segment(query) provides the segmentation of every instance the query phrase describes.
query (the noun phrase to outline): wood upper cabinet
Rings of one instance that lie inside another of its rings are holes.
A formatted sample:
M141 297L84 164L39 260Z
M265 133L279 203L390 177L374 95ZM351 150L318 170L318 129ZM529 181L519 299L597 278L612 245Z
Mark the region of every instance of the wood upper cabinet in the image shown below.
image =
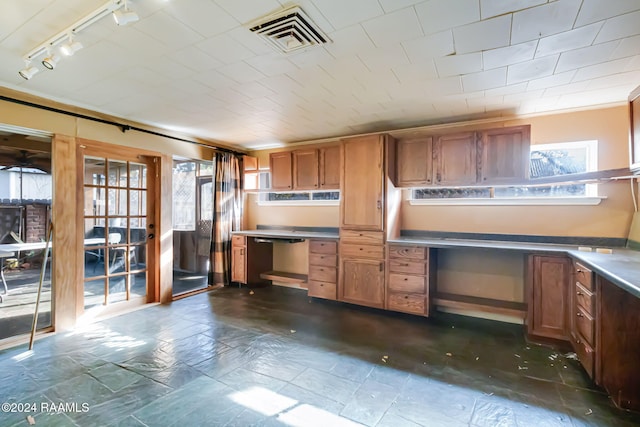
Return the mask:
M332 189L338 190L340 187L340 145L333 145L335 146L324 147L319 149L320 157L320 170L319 185L321 189L334 190Z
M259 171L258 166L258 161L257 157L253 156L245 155L243 157L243 168L245 173L250 172L257 172Z
M286 151L284 152L270 153L271 190L293 190L292 169L292 156L291 151Z
M432 185L432 151L433 137L427 135L426 137L408 138L401 139L397 141L396 172L396 184L400 187L405 186L428 185Z
M343 141L343 150L341 182L341 227L347 229L375 230L382 231L384 218L384 200L383 196L384 182L383 162L384 158L384 144L387 136L381 135L348 138Z
M339 288L339 300L373 307L384 308L384 294L385 272L383 260L372 260L345 258L341 257L340 266L341 285Z
M530 336L563 340L569 340L569 322L570 294L573 266L570 258L563 256L530 255L528 265L528 308L527 329Z
M470 185L477 183L477 174L478 156L475 132L460 133L440 136L436 139L433 153L434 183L438 185L447 186Z
M479 165L479 178L481 183L497 184L521 181L529 178L530 138L530 126L518 126L480 131L479 146L482 160Z
M316 190L319 186L319 154L317 149L307 149L303 150L296 150L292 152L293 160L293 188L297 190Z

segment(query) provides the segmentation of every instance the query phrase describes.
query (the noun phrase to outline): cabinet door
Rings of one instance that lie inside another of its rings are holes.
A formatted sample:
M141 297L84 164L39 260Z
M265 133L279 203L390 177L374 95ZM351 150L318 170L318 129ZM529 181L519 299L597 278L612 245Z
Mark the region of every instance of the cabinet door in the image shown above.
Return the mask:
M446 186L468 185L477 183L477 170L478 160L476 144L476 136L475 132L468 132L456 134L439 136L436 141L433 154L434 164L434 184Z
M529 260L529 270L528 315L527 323L529 335L554 339L567 340L569 335L569 312L570 304L569 295L571 284L572 263L569 258L562 256L552 256L530 255Z
M432 142L433 138L429 136L420 138L410 138L398 140L397 145L396 171L397 175L396 183L398 187L421 185L430 185L432 182Z
M271 184L271 190L292 190L292 159L291 152L286 152L270 153L270 160Z
M319 167L319 159L318 150L314 149L308 149L306 150L297 150L293 152L293 188L297 190L314 190L318 189L319 183L318 177Z
M530 126L519 126L506 128L485 130L481 132L480 145L482 160L480 167L481 182L494 184L506 183L528 179L529 175L530 143Z
M246 284L247 283L246 266L246 248L243 246L232 246L232 262L231 281L234 282Z
M341 194L341 226L348 229L383 230L383 168L384 136L375 135L344 140L343 147Z
M258 161L257 157L245 155L243 157L243 162L244 172L258 172Z
M338 190L340 187L340 146L330 146L332 147L320 148L320 189L333 189Z
M340 300L357 304L382 308L384 305L384 261L341 258L340 276L341 280L339 290Z

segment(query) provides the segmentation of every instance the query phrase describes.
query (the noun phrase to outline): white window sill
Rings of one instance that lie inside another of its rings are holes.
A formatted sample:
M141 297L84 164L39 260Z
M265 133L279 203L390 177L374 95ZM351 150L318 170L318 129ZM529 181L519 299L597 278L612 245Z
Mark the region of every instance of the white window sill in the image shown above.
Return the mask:
M255 203L259 206L339 206L340 200L305 200L283 201L261 201L259 200Z
M429 205L446 206L450 205L499 206L535 205L548 206L583 205L597 205L607 197L601 196L583 196L569 197L538 197L490 198L431 199L409 199L410 205Z

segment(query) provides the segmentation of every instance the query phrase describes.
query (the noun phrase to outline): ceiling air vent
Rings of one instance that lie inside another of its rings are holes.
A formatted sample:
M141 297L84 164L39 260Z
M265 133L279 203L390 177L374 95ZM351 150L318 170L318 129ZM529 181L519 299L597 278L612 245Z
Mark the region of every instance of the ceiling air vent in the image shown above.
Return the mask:
M250 24L250 30L264 38L266 40L279 51L286 53L292 52L296 50L326 43L330 41L328 37L319 29L315 25L299 6L295 6L260 19Z

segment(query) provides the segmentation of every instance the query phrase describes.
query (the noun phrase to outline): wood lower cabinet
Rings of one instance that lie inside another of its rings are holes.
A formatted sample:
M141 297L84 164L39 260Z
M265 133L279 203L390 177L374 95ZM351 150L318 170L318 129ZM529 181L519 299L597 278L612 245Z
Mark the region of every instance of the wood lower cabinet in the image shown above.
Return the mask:
M573 279L570 292L570 307L569 311L570 319L570 338L573 348L585 370L591 378L594 378L595 372L596 324L596 293L594 276L592 271L578 262L574 262L572 275Z
M430 286L433 282L436 270L435 259L435 252L430 253L429 249L424 247L389 245L388 264L389 276L387 280L386 307L389 310L397 311L426 316L430 315Z
M231 256L232 255L231 281L239 284L252 285L269 283L260 277L260 274L272 270L273 251L271 243L262 243L256 242L254 238L240 235L233 235L232 240Z
M337 299L337 274L338 270L337 265L337 242L330 240L318 240L314 239L309 241L309 260L308 283L308 295L314 297L335 300Z
M339 299L342 301L378 308L384 308L384 291L385 275L384 262L380 260L347 258L341 257L340 268L341 285L339 291Z
M573 266L570 258L563 256L541 255L530 255L528 261L528 272L527 276L528 286L528 304L527 331L530 337L546 338L565 341L569 339L569 293Z

